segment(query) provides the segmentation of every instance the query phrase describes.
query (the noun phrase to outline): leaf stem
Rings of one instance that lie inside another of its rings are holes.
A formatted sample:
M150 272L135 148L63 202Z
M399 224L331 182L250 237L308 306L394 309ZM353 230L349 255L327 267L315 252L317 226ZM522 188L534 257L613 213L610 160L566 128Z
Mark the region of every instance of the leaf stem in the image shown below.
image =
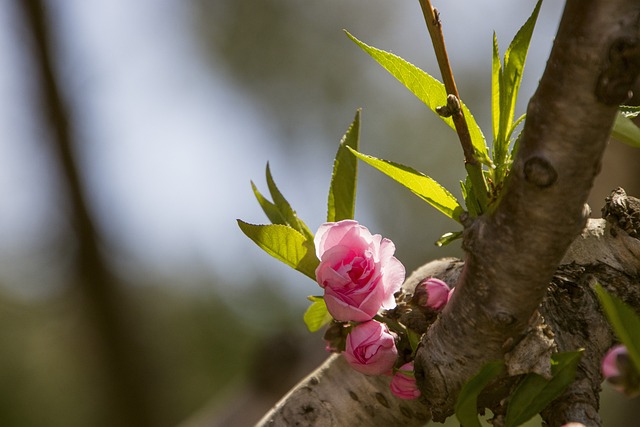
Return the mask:
M420 4L431 39L447 94L452 95L459 101L459 95L449 60L442 30L442 26L439 15L436 9L432 7L430 0L419 0ZM476 157L468 127L462 110L458 109L451 115L463 150L465 161L465 167L468 173L476 193L476 197L485 211L488 203L488 188L482 170L482 165Z

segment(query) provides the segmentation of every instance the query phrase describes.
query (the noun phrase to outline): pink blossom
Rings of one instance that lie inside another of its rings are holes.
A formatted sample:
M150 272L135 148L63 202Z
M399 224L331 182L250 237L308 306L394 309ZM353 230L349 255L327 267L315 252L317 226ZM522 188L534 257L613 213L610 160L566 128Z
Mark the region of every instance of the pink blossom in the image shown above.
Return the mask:
M368 229L352 219L337 222L325 223L317 231L314 241L320 263L315 272L317 281L325 291L324 300L330 313L336 320L361 322L372 319L381 308L390 309L396 306L394 295L400 288L405 278L405 268L393 255L396 247L391 241L378 235L372 235Z
M414 362L408 362L400 367L398 371L394 375L391 381L390 387L393 394L400 399L410 400L418 398L421 394L420 390L417 387L413 369L414 371Z
M618 364L619 356L627 354L627 348L623 345L616 345L608 351L603 359L602 364L602 372L605 379L613 378L617 377L621 375L620 369Z
M386 325L375 321L368 321L354 327L347 337L344 356L348 363L356 370L364 374L371 375L377 375L390 374L393 366L397 358L397 351L394 337L389 331Z
M436 278L429 278L422 281L418 286L423 287L426 291L426 300L421 297L420 302L421 305L428 307L436 311L442 310L447 303L450 297L450 290L447 284L441 280Z
M585 427L585 425L581 423L577 422L572 422L565 424L562 426L560 427Z

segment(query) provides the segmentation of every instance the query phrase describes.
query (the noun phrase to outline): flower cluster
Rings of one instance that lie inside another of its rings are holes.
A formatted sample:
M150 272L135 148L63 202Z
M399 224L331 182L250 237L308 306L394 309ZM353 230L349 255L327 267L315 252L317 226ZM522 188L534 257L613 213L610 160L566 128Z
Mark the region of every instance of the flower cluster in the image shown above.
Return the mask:
M397 337L377 316L381 310L393 309L396 305L394 294L399 291L405 278L405 268L399 260L394 257L395 245L389 239L383 238L378 234L372 235L368 229L352 219L322 224L318 230L314 240L317 256L320 262L315 272L317 282L324 290L324 301L330 314L337 322L327 330L325 337L328 351L342 352L348 363L356 370L367 375L392 375L391 390L398 397L404 399L414 399L420 396L413 373L413 362L405 363L394 371L394 367L398 362ZM430 279L424 283L425 305L436 311L442 309L448 300L450 293L448 286L438 279Z

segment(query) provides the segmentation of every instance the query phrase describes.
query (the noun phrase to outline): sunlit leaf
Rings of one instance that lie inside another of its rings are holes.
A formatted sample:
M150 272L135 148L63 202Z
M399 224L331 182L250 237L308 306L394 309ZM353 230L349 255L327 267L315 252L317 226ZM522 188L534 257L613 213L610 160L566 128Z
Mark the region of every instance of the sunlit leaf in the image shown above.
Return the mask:
M601 285L597 284L595 290L598 297L608 319L616 334L622 343L626 346L632 360L637 371L640 372L640 317L630 307L617 297L608 293Z
M332 317L329 313L323 298L319 297L311 297L308 299L312 300L312 304L308 308L305 313L303 318L307 327L310 332L315 332L331 321Z
M353 121L341 141L335 158L328 200L328 205L327 222L334 222L346 219L353 219L355 208L357 176L357 159L347 148L348 146L358 151L359 147L360 119L361 110L358 110Z
M239 226L246 236L252 240L260 247L270 255L306 275L315 281L315 270L319 262L315 254L313 243L308 240L298 231L288 226L276 224L262 225L256 225L237 220Z
M419 197L427 202L450 218L459 222L459 216L463 212L463 208L452 194L433 179L407 166L385 160L378 159L374 157L360 153L352 149L350 149L354 155L366 163L382 172L399 183L406 187Z
M529 420L545 408L555 399L560 396L567 386L574 381L576 372L583 350L573 352L558 353L552 356L552 365L551 369L552 379L548 380L538 374L530 373L526 375L509 399L505 421L505 427L517 427Z
M512 126L515 108L529 46L542 1L543 0L539 0L536 5L531 15L515 36L504 55L504 66L500 77L500 116L498 130L498 136L496 139L494 149L494 162L499 165L503 163L507 156L509 140L507 136Z
M493 36L492 65L491 96L492 108L492 121L494 144L497 140L499 132L500 116L500 84L502 71L497 37L494 31Z
M622 105L619 107L619 111L626 117L630 118L634 118L640 115L640 106L632 106Z
M463 233L461 232L449 232L444 234L435 242L436 246L440 247L445 246L449 244L458 239L462 238Z
M634 147L640 148L640 128L624 113L618 113L614 125L612 132L612 136L618 140Z
M285 220L275 204L266 199L259 191L253 182L250 182L255 196L263 210L266 215L272 224L286 224L286 220Z
M367 53L434 112L436 112L436 107L447 105L447 93L443 84L416 66L393 54L370 46L362 42L347 32L346 34L363 50ZM461 101L461 107L467 123L473 146L479 161L487 165L492 165L489 157L485 139L480 128L468 108ZM455 129L453 121L450 117L444 117L436 114L452 128Z
M302 220L298 218L296 213L292 208L288 201L284 197L277 187L271 173L269 165L267 163L266 172L266 178L269 190L273 200L273 202L281 214L283 218L289 226L303 234L307 240L313 241L313 234Z
M486 364L481 368L480 372L472 378L462 387L455 406L455 414L460 424L466 427L482 427L478 417L477 398L487 385L488 385L505 371L505 367L503 361L494 361Z

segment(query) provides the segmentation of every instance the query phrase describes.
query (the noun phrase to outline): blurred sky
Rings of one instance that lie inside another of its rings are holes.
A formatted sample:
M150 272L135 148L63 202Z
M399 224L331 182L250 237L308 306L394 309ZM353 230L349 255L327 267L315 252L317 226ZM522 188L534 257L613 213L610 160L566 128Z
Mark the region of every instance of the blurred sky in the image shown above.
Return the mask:
M61 37L59 64L75 117L84 176L91 190L93 208L110 246L118 250L114 262L125 274L151 271L168 276L196 270L212 273L230 284L252 283L263 272L280 277L285 284L306 279L265 255L240 233L234 219L241 218L251 222L265 222L252 194L248 180L253 179L264 191L264 165L270 160L275 178L301 216L314 230L323 219L333 153L310 144L294 155L312 157L315 162L293 162L281 153L277 130L247 91L238 85L222 62L212 73L190 28L194 24L192 2L175 0L51 0ZM23 31L17 23L10 1L0 1L0 207L0 279L6 288L22 296L35 296L56 274L43 276L43 267L53 268L62 261L47 256L58 229L67 227L61 202L56 198L56 178L50 167L44 131L31 120L36 107L28 95L33 91ZM482 67L488 80L492 31L497 31L502 51L536 4L531 0L434 1L446 22L445 33L455 71L468 66ZM378 34L374 43L414 60L410 55L432 56L425 26L415 15L420 13L417 1L392 1L395 11L383 34ZM541 74L560 15L562 2L549 0L543 5L527 65L521 107L532 93ZM361 7L376 15L376 2L361 0ZM376 231L366 212L359 211L358 218ZM344 117L344 128L334 130L339 136L353 117ZM395 84L389 77L379 84Z

